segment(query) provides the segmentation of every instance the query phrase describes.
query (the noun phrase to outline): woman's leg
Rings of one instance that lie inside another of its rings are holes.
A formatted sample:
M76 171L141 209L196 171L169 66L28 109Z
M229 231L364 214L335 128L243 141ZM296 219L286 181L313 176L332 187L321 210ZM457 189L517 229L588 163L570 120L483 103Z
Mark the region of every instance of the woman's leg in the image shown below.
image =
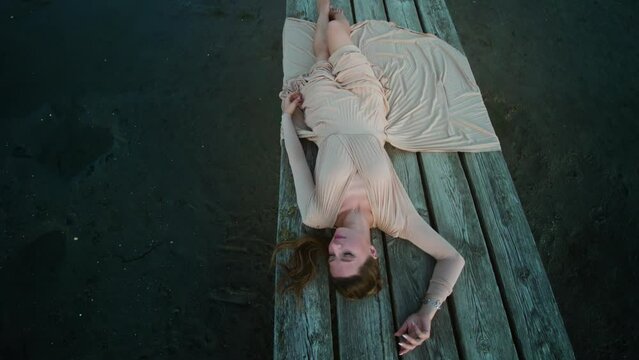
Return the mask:
M342 12L341 9L332 9L329 16L334 19L328 22L327 27L327 37L329 56L342 46L353 43L350 36L351 31L349 21Z
M324 60L328 59L329 55L329 51L327 39L327 30L329 19L330 4L330 0L318 0L317 2L318 20L317 18L316 30L314 36L314 52L317 60Z
M329 17L329 21L332 20L337 20L342 23L344 24L344 28L350 33L350 25L348 20L346 16L343 14L343 10L341 8L331 7L330 6Z

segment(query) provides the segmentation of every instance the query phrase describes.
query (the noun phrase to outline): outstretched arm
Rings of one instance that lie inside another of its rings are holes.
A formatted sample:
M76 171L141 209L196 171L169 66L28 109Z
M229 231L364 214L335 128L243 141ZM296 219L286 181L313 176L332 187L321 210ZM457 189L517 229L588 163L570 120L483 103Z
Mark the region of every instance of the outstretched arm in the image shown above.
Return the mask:
M454 286L465 264L465 260L454 247L433 229L418 213L412 206L407 217L405 226L398 236L410 241L419 248L437 260L425 297L442 302L451 294ZM431 329L431 322L437 310L431 302L423 305L418 311L407 318L400 329L394 335L401 338L399 344L402 348L399 355L405 354L421 344L430 337Z
M443 303L448 296L452 293L454 286L465 264L465 260L457 250L445 239L439 234L413 209L406 218L407 222L405 228L400 232L399 237L406 239L422 250L430 255L437 260L426 294L426 297L438 300Z

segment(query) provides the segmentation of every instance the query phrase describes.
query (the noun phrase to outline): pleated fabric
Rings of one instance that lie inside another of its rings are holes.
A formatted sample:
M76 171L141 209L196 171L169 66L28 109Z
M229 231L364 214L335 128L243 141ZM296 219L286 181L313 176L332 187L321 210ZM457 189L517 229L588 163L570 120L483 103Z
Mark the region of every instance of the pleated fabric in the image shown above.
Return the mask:
M479 151L493 151L501 149L467 60L463 54L442 40L431 34L420 33L399 27L392 22L369 20L351 25L353 45L344 46L330 56L328 60L315 60L312 47L316 23L294 18L286 18L283 34L283 58L284 80L279 96L283 101L290 93L298 91L304 95L305 112L295 112L293 120L298 137L308 139L319 145L315 171L315 191L309 204L299 204L305 209L303 221L306 225L317 228L333 227L347 186L353 175L358 172L365 178L376 227L392 236L397 236L406 230L407 217L415 215L416 211L394 170L392 163L384 148L385 141L400 149L416 152Z
M396 174L390 158L376 136L369 134L334 134L327 137L319 148L316 163L315 179L316 183L316 191L307 207L306 215L303 221L306 225L319 229L334 227L335 222L347 188L356 173L360 174L364 180L372 210L374 222L372 227L381 229L389 235L396 236L405 228L405 215L410 214L413 207L409 197Z

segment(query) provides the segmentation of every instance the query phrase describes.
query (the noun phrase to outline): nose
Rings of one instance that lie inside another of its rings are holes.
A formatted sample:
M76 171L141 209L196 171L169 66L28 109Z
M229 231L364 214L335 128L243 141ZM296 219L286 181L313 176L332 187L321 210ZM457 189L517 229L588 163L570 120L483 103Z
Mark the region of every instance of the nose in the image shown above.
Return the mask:
M331 241L329 244L329 249L332 249L334 252L340 248L341 248L341 244L336 243L335 241Z

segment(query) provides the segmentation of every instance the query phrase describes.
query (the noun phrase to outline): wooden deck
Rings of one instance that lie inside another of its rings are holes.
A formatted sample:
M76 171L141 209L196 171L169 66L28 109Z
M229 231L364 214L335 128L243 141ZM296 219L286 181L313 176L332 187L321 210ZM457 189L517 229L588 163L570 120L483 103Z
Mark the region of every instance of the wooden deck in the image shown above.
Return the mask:
M451 294L433 320L431 338L403 358L410 359L574 359L574 354L535 243L506 164L501 152L461 153L412 153L399 150L385 144L396 170L419 213L465 257L466 264ZM322 264L318 278L305 290L304 308L298 312L292 295L275 295L274 359L399 359L397 342L393 335L408 315L419 309L419 300L425 293L436 261L408 242L392 238L375 229L372 242L380 251L380 259L384 288L376 297L350 303L330 289L326 264ZM337 1L332 4L342 8L352 23L370 19L389 20L404 28L433 33L463 52L461 45L444 0L369 0ZM303 228L295 197L294 184L285 148L282 148L277 242L298 238ZM287 0L287 16L317 21L315 0ZM312 170L318 149L313 143L302 140ZM282 274L278 268L275 278L276 283Z

